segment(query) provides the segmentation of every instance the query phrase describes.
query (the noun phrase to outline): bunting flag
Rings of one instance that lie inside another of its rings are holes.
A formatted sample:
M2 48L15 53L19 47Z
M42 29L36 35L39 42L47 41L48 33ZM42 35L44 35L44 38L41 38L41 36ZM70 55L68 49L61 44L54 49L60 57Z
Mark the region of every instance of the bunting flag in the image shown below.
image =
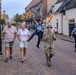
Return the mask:
M1 15L1 19L6 19L5 15L4 14L3 12Z
M25 17L22 15L21 18L23 21Z
M27 11L26 18L27 18L31 16L32 16L33 13L30 11L28 13Z
M55 17L51 14L49 15L50 21L50 23L53 19Z

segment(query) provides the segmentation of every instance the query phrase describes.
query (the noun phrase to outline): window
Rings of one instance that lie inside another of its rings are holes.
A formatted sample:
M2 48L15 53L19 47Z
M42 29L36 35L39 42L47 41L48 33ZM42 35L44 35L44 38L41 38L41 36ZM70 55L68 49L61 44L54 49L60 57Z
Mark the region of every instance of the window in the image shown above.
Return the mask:
M73 19L69 19L70 24L71 23L74 23L76 21Z

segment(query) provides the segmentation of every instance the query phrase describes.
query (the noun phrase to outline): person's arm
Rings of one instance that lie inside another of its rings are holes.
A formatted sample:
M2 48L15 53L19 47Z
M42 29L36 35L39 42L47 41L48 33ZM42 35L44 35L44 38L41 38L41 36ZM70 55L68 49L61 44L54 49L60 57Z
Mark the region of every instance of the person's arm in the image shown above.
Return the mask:
M56 36L54 32L54 42L56 40Z
M14 33L14 41L16 39L17 33Z
M3 42L4 38L5 39L4 35L5 37L5 33L3 31L2 33L2 37L1 37Z
M73 37L73 30L71 33L71 40Z
M2 41L5 39L5 35L6 29L4 28L2 32L2 37L1 36L0 38L2 38Z
M15 27L14 38L15 41L17 34L17 29Z
M20 34L18 29L17 37L20 42Z
M52 37L55 42L56 39L56 35L53 31L53 37Z
M34 22L37 23L37 22L34 18Z
M46 33L46 31L43 35L43 40L44 42L47 37Z
M30 33L28 29L28 41L30 37Z
M75 29L75 27L71 33L71 40L73 38L73 34L76 30Z
M21 41L19 35L17 35L18 40Z

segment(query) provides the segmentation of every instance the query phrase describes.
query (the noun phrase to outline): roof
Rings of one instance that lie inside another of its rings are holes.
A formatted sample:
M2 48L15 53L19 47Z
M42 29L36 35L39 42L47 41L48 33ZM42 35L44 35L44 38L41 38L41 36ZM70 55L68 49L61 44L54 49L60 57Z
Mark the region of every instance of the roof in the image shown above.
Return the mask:
M67 1L66 0L62 0L63 3L62 4L56 12L56 13L61 11L63 7Z
M65 3L63 2L67 0L58 0L55 4L55 5L60 3L62 2ZM51 13L52 13L52 8L48 13L48 14Z
M66 5L66 10L74 8L76 8L76 0L72 0L68 5L67 7Z
M26 8L29 10L31 8L41 2L41 0L32 0Z
M62 11L65 7L65 10L72 9L72 8L76 8L76 0L67 0L69 1L64 0L64 2L57 11L58 12Z
M59 0L54 4L57 4L63 2L65 0Z
M59 8L55 13L60 12L64 10L73 9L71 8L76 8L76 0L66 0L68 1L64 0L58 0L55 4L55 5L61 2L63 2L61 6ZM52 9L51 9L49 13L53 12L52 11Z

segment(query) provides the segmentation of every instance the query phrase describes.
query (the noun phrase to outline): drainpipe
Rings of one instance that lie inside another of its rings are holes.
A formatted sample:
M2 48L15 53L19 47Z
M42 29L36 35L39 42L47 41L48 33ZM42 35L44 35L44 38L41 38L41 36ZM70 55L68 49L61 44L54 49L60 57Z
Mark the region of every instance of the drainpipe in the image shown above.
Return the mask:
M63 13L61 13L61 33L63 36Z

